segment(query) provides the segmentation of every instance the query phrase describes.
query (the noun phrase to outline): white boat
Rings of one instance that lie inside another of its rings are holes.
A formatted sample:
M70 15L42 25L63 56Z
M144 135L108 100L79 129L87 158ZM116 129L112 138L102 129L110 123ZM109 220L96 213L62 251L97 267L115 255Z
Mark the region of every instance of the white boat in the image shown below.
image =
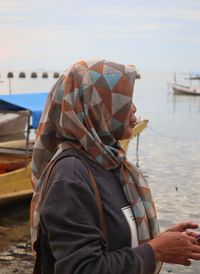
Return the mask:
M178 84L176 80L176 74L174 74L174 82L173 84L169 84L172 89L174 94L177 95L191 95L200 96L200 73L196 73L193 72L186 75L189 75L188 78L184 78L185 80L189 80L190 84L188 85ZM199 81L199 85L198 86L194 85L195 80L196 81ZM184 74L185 76L185 73Z
M173 91L175 95L191 95L200 96L200 87L184 86L185 85L176 84L172 84L171 86Z

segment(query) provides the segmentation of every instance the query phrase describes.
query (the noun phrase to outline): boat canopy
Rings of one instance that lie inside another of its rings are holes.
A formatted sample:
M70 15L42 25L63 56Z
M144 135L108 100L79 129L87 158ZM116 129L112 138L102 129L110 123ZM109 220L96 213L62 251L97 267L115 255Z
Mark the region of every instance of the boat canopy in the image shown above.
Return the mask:
M200 80L200 72L195 71L191 71L189 74L189 79L187 80Z
M32 120L32 128L36 129L38 126L43 109L47 98L48 93L47 92L44 92L40 93L25 93L4 95L0 95L0 111L14 111L27 110L31 112Z

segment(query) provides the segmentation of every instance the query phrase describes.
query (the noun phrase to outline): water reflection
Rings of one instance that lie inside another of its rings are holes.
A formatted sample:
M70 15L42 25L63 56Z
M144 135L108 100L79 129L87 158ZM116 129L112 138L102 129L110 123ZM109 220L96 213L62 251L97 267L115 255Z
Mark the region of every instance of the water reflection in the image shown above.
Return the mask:
M174 114L179 111L179 109L184 107L184 110L188 112L190 114L194 112L200 113L200 96L184 95L178 95L171 93L168 94L169 103L171 100L173 108L173 112Z
M200 170L199 166L200 160L200 155L199 151L200 145L200 97L188 96L174 95L167 90L164 90L157 78L152 74L152 82L148 80L148 89L147 82L138 87L138 98L136 92L136 104L141 116L149 119L148 127L140 137L140 146L139 151L140 159L139 163L141 168L147 177L156 205L161 231L177 222L191 220L200 224L200 213L199 209L200 199ZM164 264L161 274L168 273L200 273L200 262L193 262L191 267L173 266ZM134 154L136 143L134 139L130 145L128 156L130 160L135 163L136 159Z

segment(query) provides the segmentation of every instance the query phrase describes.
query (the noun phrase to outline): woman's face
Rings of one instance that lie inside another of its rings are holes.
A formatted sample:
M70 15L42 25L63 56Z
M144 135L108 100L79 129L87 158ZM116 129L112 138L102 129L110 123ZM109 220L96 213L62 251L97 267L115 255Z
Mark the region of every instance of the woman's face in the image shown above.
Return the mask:
M121 140L130 138L132 134L132 129L135 127L137 119L136 118L135 114L137 110L135 105L132 103L129 113L129 121L127 126L122 137L120 138Z

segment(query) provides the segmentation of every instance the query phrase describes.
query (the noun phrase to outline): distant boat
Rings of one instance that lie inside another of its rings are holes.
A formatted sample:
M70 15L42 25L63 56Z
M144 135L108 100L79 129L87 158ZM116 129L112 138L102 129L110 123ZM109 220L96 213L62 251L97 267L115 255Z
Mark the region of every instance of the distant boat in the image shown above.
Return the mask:
M172 88L174 92L174 94L179 95L191 95L200 96L200 87L189 87L177 84L174 84L173 83Z
M185 79L190 81L190 85L188 86L180 84L179 85L176 81L176 74L174 74L174 83L170 83L169 85L172 89L174 94L177 95L189 95L200 96L200 74L198 73L189 73L189 74L188 78L185 78ZM193 82L197 80L199 80L199 85L194 87Z

